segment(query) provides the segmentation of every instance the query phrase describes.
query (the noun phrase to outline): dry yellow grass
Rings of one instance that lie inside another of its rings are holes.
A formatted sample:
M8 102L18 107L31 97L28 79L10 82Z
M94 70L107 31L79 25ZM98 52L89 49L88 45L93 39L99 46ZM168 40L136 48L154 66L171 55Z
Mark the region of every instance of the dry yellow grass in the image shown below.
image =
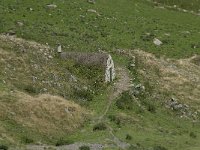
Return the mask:
M142 76L155 85L156 85L156 89L162 93L167 93L165 92L171 93L171 97L175 97L181 101L182 101L197 107L198 106L194 104L200 103L200 66L194 63L193 62L192 60L198 57L191 57L193 58L175 60L171 59L161 58L157 58L152 54L140 50L136 50L132 53L137 56L138 62L142 64L142 68L140 68L139 72L140 72Z
M46 94L37 96L38 97L33 97L21 92L13 92L11 96L16 97L10 101L0 100L0 120L3 120L3 118L8 118L15 121L16 123L21 125L25 128L29 129L36 133L41 134L48 136L54 136L56 135L61 136L68 133L73 131L81 126L86 119L88 115L87 111L78 105L73 102L66 100L60 97ZM2 127L1 126L0 131L5 131L0 133L11 134Z

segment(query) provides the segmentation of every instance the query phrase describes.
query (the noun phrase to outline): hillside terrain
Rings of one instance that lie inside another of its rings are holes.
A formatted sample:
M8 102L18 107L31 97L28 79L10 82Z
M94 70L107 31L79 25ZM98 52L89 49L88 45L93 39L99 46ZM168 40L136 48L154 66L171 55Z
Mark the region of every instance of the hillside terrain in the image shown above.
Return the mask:
M1 0L0 5L0 137L0 149L37 150L53 149L60 150L117 150L121 149L132 150L200 150L200 145L200 23L200 0L194 0L189 1L183 0L91 0L57 1L43 0L31 1ZM99 67L89 67L78 64L70 60L62 60L56 49L60 43L63 51L109 53L114 60L117 78L111 83L103 83L104 72Z

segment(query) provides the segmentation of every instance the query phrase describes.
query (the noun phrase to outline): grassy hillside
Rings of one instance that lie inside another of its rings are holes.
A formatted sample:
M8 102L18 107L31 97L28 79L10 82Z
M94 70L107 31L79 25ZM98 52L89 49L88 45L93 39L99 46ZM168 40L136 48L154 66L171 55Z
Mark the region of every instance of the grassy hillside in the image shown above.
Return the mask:
M33 149L38 146L42 150L41 145L47 144L55 149L63 148L72 143L79 146L81 141L83 145L94 144L100 144L105 150L132 149L144 150L148 149L157 150L198 150L200 146L200 72L200 37L200 17L192 14L163 8L149 1L143 0L96 0L95 4L84 0L77 0L71 1L61 0L57 1L43 0L28 1L2 0L0 4L0 104L0 146L9 146L14 149L18 147L22 150L28 144L27 148ZM106 84L102 82L103 73L101 69L78 65L71 61L62 61L56 51L59 42L63 47L63 51L108 52L113 56L117 73L117 78L114 83ZM194 1L193 7L185 1L158 1L166 5L176 5L186 9L198 10L199 1ZM155 38L163 42L160 46L153 44Z
M152 1L158 2L163 4L168 5L174 6L175 5L181 8L188 10L192 10L196 12L200 12L200 1L198 0L189 0L191 1L185 0L154 0Z
M122 48L131 49L140 48L158 55L165 55L171 57L177 58L190 56L196 53L199 53L199 28L200 18L191 14L177 12L156 8L148 2L143 0L136 0L132 1L126 0L112 0L108 1L106 0L98 1L94 4L89 3L86 1L77 0L72 2L70 1L59 1L53 2L58 7L54 8L48 8L47 5L53 1L45 0L37 2L7 0L3 0L1 3L1 9L0 28L1 33L9 32L11 30L17 34L17 36L27 39L31 39L41 43L47 43L54 47L59 43L63 45L65 50L74 51L94 51L103 50L110 51L113 49ZM164 43L161 47L155 46L152 41L155 37L159 39ZM96 11L91 11L91 9Z
M64 137L66 133L71 133L81 126L86 119L88 114L85 110L76 104L59 97L55 96L47 95L47 94L35 97L30 96L24 93L15 91L11 93L7 93L0 91L0 104L1 108L0 112L1 138L0 143L17 145L24 144L37 143L35 142L42 141L48 143L57 143L60 138Z

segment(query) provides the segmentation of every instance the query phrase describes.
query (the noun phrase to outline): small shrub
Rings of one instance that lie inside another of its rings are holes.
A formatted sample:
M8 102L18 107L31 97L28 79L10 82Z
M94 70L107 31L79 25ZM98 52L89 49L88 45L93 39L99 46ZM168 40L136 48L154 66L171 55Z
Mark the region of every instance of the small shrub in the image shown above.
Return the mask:
M25 91L30 94L37 94L38 93L37 89L30 85L26 85L24 88Z
M67 145L75 143L73 141L61 138L56 142L56 144L54 145L58 146Z
M76 89L78 88L74 89L74 92L75 98L83 99L84 100L91 101L93 99L93 95L89 90L83 89Z
M33 140L33 139L27 137L23 137L22 139L23 143L28 144L35 142Z
M194 132L190 132L190 134L189 134L191 138L196 138L197 136Z
M130 150L142 150L144 149L139 146L137 145L132 145L127 149Z
M106 124L104 123L100 123L96 124L93 128L93 131L102 130L106 130L107 128Z
M115 123L120 126L121 124L121 122L119 118L114 115L109 115L108 117L110 120L111 121Z
M4 145L1 145L0 143L0 150L8 150L8 146Z
M116 106L120 109L126 110L125 109L131 110L133 107L133 101L132 96L128 93L130 92L123 92L121 96L116 102Z
M126 136L126 140L131 140L132 138L132 136L128 134Z
M83 146L79 147L79 150L90 150L90 147L88 146Z
M156 112L156 108L153 104L149 103L148 102L147 109L148 111L152 113L155 113Z
M162 146L156 146L152 149L155 150L166 150L168 149Z

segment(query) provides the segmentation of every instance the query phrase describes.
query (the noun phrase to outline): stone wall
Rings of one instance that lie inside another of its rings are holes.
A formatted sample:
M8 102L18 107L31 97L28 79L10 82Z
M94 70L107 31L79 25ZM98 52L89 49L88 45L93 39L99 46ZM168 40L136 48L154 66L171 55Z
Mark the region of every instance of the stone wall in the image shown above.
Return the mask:
M115 78L115 74L114 63L112 59L111 55L103 53L99 53L77 52L62 52L61 54L61 58L64 59L68 60L72 60L79 64L89 66L97 66L103 68L105 71L105 82L110 82L114 80Z

